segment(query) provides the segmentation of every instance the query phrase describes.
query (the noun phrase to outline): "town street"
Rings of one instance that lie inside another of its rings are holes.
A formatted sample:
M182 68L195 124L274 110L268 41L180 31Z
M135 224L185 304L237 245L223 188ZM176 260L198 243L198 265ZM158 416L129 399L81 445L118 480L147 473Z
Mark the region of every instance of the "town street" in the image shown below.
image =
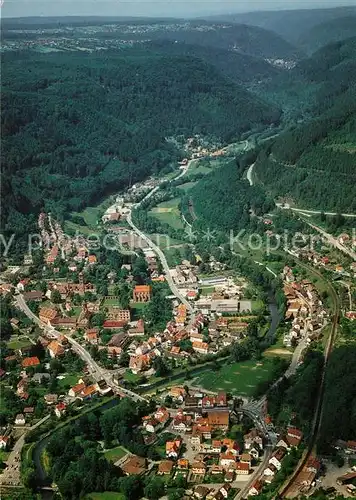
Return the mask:
M161 262L166 278L166 280L172 292L172 294L176 296L178 300L184 304L192 314L194 310L192 306L187 299L183 296L178 288L173 281L168 264L168 263L164 254L160 248L144 233L138 229L132 221L131 212L126 219L128 223L140 238L147 242L148 244L158 256Z
M28 432L33 430L40 426L43 423L50 418L50 415L46 415L45 417L40 420L35 424L31 427L26 429L26 430L15 443L13 448L10 453L7 460L6 459L7 467L3 472L0 477L0 484L14 486L20 484L20 471L21 455L22 449L25 443L25 437Z
M87 364L93 376L97 382L104 379L109 387L111 387L114 393L124 396L128 396L135 401L147 401L147 399L129 390L117 385L113 380L112 374L106 370L103 370L92 358L89 352L73 338L69 335L63 334L71 344L74 352ZM21 294L16 296L16 301L17 305L25 314L42 328L48 334L56 338L62 335L62 334L50 326L46 325L30 310Z
M183 296L178 288L173 281L168 264L165 256L163 252L146 234L139 230L132 220L132 212L130 212L127 217L127 221L136 234L148 244L160 259L166 278L166 280L172 292L172 294L176 296L178 300L184 304L193 315L194 309L187 299ZM145 196L140 202L136 204L134 208L138 208L143 202L147 200L159 189L159 184ZM187 172L192 162L196 160L190 160L187 165L178 176L176 176L173 180L178 180L184 176Z

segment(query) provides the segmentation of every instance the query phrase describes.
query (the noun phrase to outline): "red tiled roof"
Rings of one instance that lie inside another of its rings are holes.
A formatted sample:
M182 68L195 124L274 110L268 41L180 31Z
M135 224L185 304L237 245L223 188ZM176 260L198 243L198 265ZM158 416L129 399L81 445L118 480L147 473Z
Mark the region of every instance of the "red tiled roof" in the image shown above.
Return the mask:
M137 293L150 293L151 289L152 288L148 285L136 285L134 289L134 292Z
M127 324L127 322L125 321L119 321L109 320L105 320L103 326L105 328L121 328Z
M22 366L25 368L33 366L38 366L40 363L40 359L39 361L38 357L34 356L35 357L31 357L25 358L22 362Z

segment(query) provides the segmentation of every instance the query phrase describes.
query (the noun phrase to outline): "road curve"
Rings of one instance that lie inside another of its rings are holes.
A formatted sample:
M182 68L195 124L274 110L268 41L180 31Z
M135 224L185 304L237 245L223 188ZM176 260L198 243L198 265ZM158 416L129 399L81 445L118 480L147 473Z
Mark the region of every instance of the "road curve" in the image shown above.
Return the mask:
M251 187L252 186L254 185L253 178L253 169L255 165L255 163L251 164L247 171L247 179Z

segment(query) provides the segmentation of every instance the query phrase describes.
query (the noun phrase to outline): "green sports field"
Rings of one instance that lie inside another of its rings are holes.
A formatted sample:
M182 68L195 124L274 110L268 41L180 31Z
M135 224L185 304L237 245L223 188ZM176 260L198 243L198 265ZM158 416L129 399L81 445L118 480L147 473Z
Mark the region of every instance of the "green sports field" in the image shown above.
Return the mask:
M239 395L248 397L253 396L255 390L258 384L262 382L270 379L273 369L273 362L267 358L257 362L252 360L239 363L235 363L224 366L219 370L215 372L209 371L200 375L195 379L193 384L214 392L225 391L237 396Z

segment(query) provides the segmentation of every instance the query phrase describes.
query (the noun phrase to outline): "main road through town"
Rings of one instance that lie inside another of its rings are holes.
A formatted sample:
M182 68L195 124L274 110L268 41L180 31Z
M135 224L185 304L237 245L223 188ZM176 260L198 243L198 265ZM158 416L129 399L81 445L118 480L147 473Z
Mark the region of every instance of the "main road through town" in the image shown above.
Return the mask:
M71 345L73 350L88 366L96 381L105 380L108 386L112 389L114 393L129 397L135 401L147 401L147 399L129 390L117 385L114 381L112 375L109 371L102 369L93 359L90 354L85 348L69 335L64 334ZM38 318L29 308L22 294L16 295L16 303L19 309L20 309L41 328L46 332L46 334L54 338L58 338L63 334L56 330L51 326L47 325Z
M192 315L194 313L194 309L187 299L183 295L179 289L174 282L171 275L169 266L166 258L162 250L144 233L138 228L132 220L132 210L128 215L127 222L131 227L135 233L149 245L156 254L160 260L166 277L166 280L171 290L173 295L181 302L185 305ZM141 201L136 204L133 208L139 208L142 203L152 197L153 194L159 189L160 185L158 185L147 194ZM188 163L186 168L177 176L173 180L178 180L184 176L188 170L191 164L195 160L190 160Z

